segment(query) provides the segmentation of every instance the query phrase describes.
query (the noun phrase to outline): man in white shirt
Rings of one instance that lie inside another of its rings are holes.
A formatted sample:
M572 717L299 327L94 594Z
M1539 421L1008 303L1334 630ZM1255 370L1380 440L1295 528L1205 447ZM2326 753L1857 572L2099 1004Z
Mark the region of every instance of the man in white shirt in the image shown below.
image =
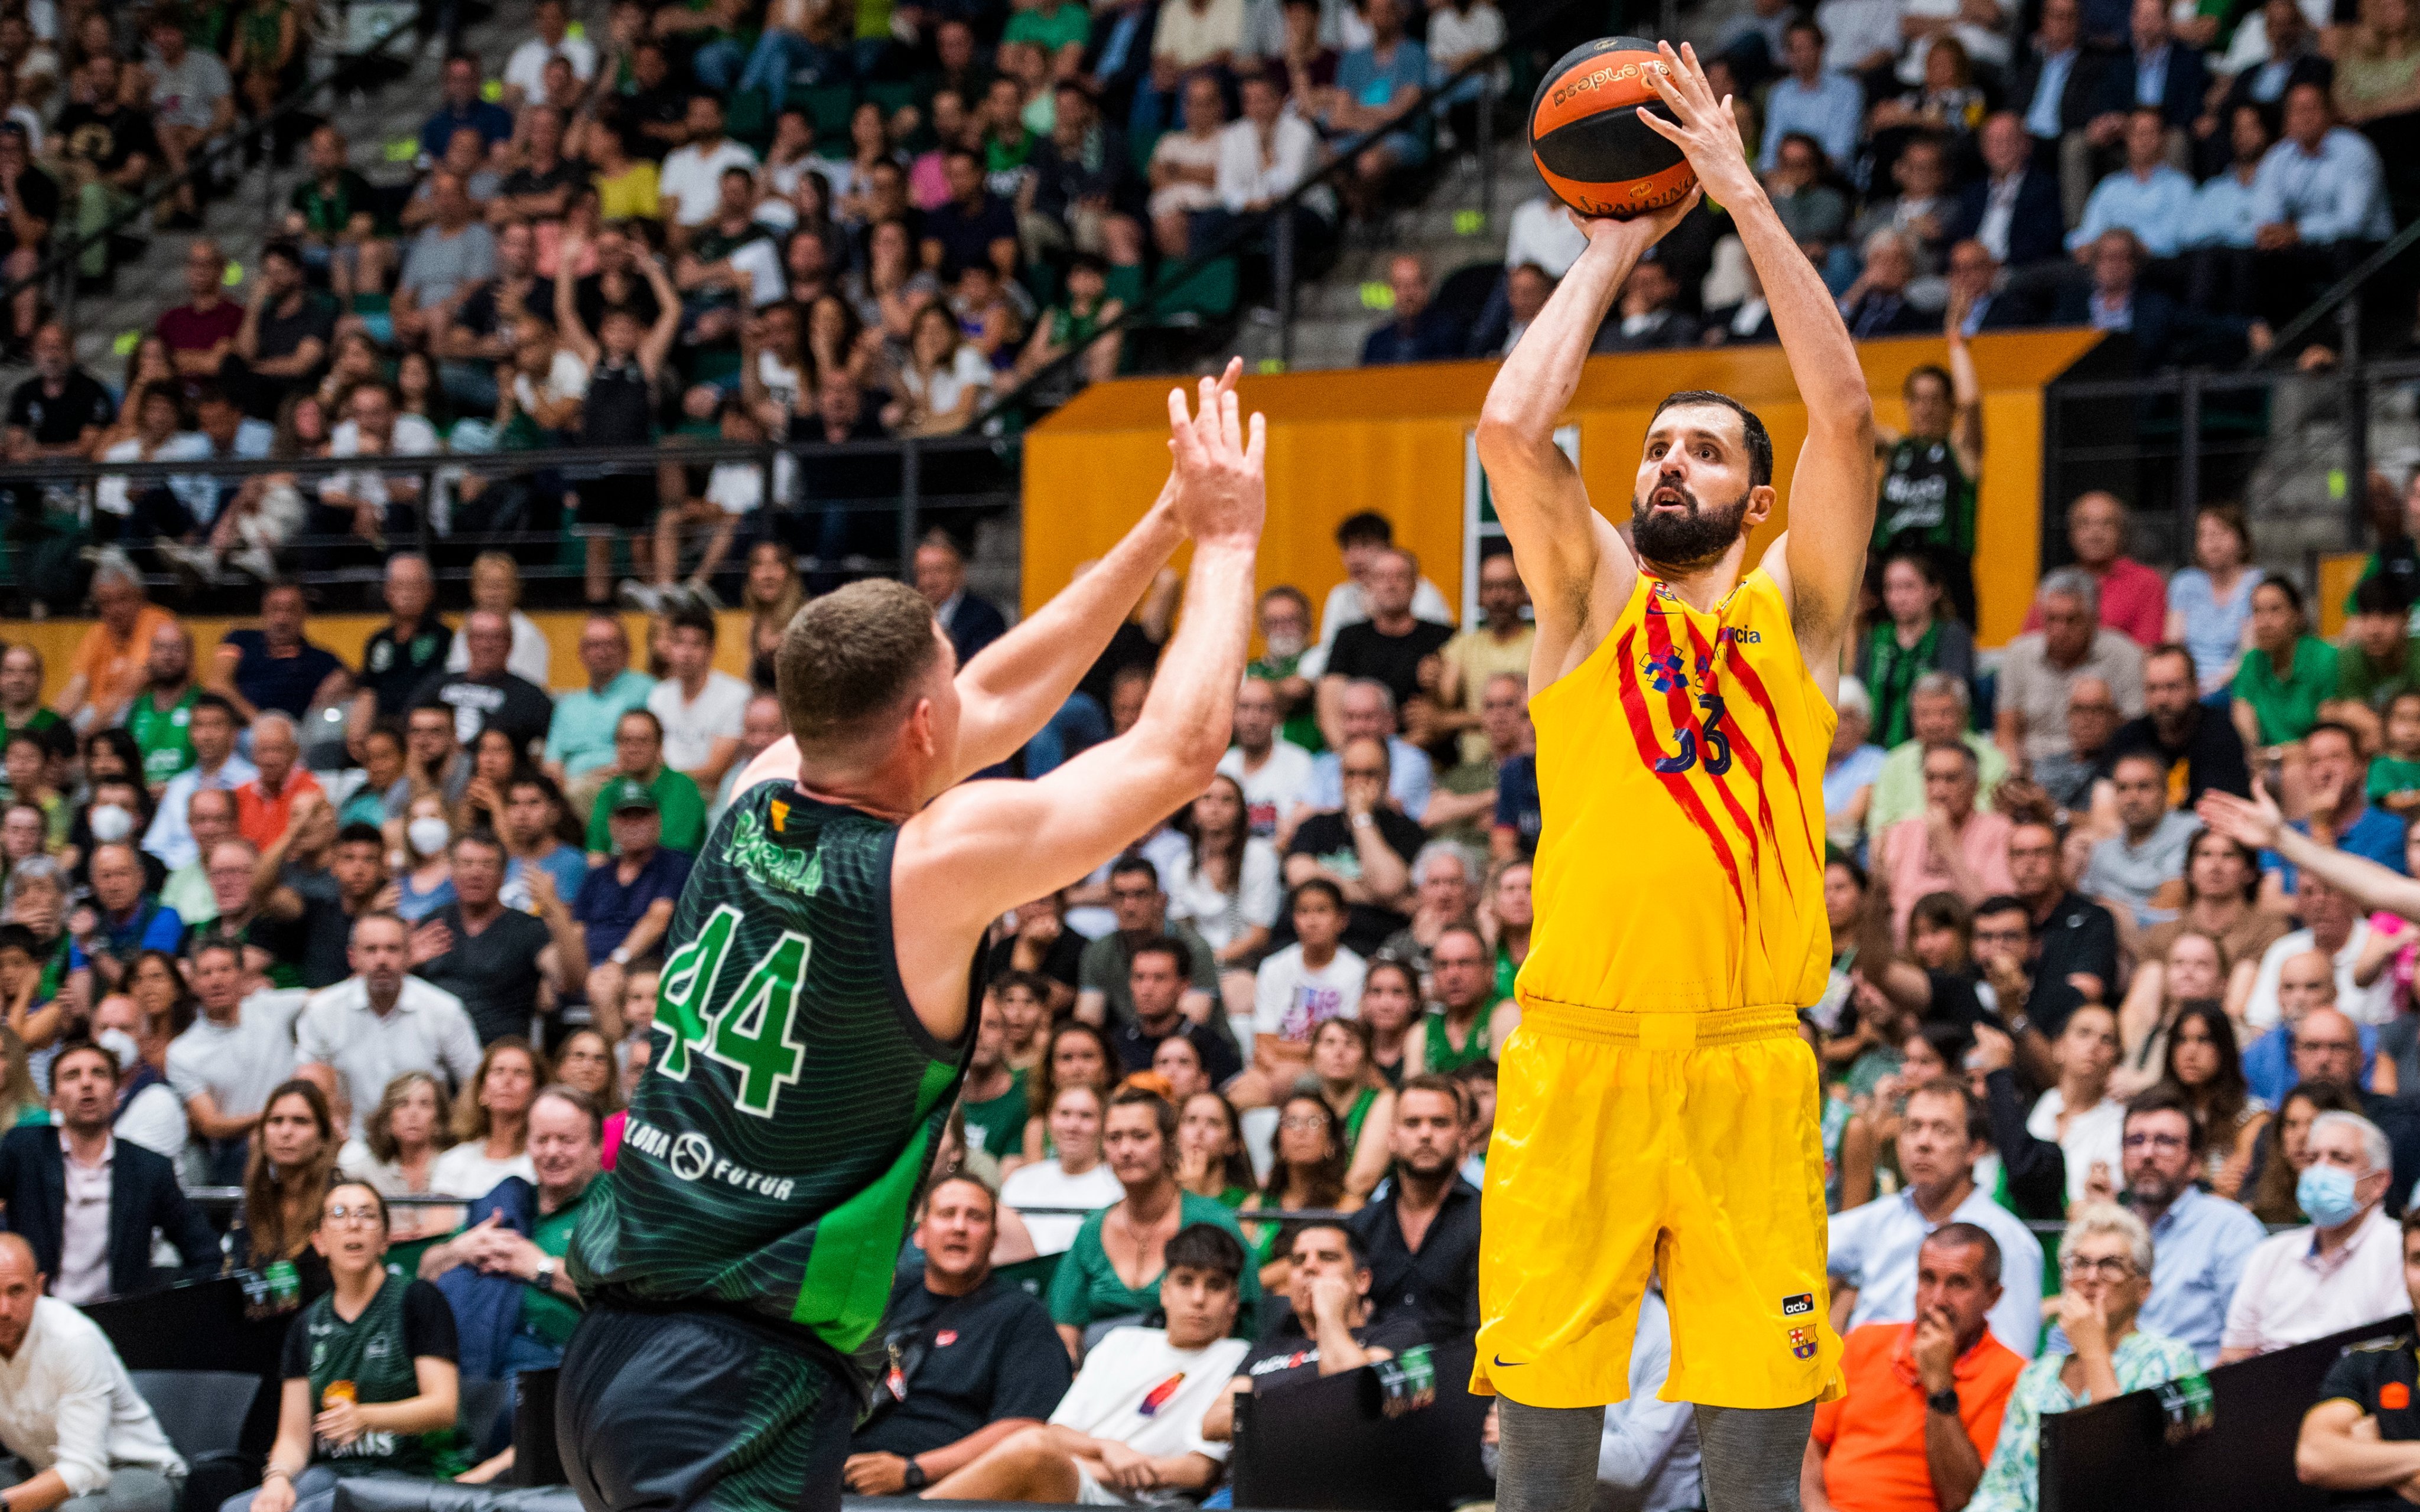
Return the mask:
M1280 721L1275 688L1267 681L1248 677L1238 691L1233 724L1234 743L1218 764L1218 772L1233 779L1243 791L1249 832L1283 848L1307 805L1313 784L1313 759L1307 750L1277 736Z
M2228 1309L2220 1357L2222 1365L2407 1312L2399 1227L2382 1210L2391 1179L2389 1140L2376 1125L2356 1114L2330 1111L2314 1119L2306 1144L2311 1160L2299 1180L2296 1199L2314 1225L2272 1235L2252 1251Z
M1538 267L1554 279L1559 280L1587 247L1587 236L1560 202L1542 193L1517 206L1511 214L1504 261L1508 269L1527 264Z
M1231 1445L1202 1437L1203 1414L1226 1396L1232 1377L1250 1346L1228 1335L1235 1321L1245 1252L1233 1234L1206 1222L1183 1227L1166 1242L1159 1294L1167 1327L1114 1329L1090 1349L1080 1372L1047 1425L1016 1432L924 1492L927 1499L1108 1505L1158 1504L1182 1492L1204 1491L1218 1476Z
M742 729L751 690L747 682L712 668L717 628L712 612L692 607L672 615L664 644L669 674L647 694L646 708L656 716L663 730L662 758L667 765L690 777L701 794L714 794L740 750Z
M1223 208L1237 214L1263 210L1296 189L1317 162L1318 138L1315 129L1295 113L1284 109L1284 93L1276 74L1257 74L1246 78L1241 85L1242 116L1220 130L1215 186Z
M373 912L355 919L348 955L354 976L312 995L297 1022L297 1060L327 1066L340 1081L351 1106L350 1133L360 1134L365 1114L377 1106L389 1081L407 1070L443 1074L458 1090L468 1086L476 1072L481 1052L473 1023L458 997L407 974L409 929L400 918L389 912Z
M510 54L502 75L504 105L517 110L524 101L536 100L562 109L570 102L548 99L544 85L544 69L551 57L563 56L577 81L583 85L596 76L597 47L584 37L569 36L565 0L537 0L532 14L535 35L519 45Z
M190 1133L182 1103L164 1078L144 1057L147 1018L132 997L117 992L102 998L92 1013L92 1039L116 1055L121 1071L112 1131L117 1137L153 1151L175 1163L183 1161Z
M206 692L198 695L188 716L187 734L196 764L168 780L142 845L174 872L199 862L199 849L189 824L188 808L194 794L205 788L231 794L236 788L257 778L257 768L235 751L239 725L235 710L221 695Z
M295 1064L294 1022L310 995L299 991L267 991L245 997L240 950L233 941L214 937L195 949L190 960L192 984L201 1013L170 1044L167 1057L168 1085L182 1103L202 1159L204 1184L240 1185L248 1149L248 1136L272 1090L291 1076Z
M1322 608L1319 647L1323 660L1342 627L1370 618L1361 582L1367 573L1394 551L1391 523L1382 515L1366 510L1347 517L1338 526L1335 536L1347 578L1330 590ZM1413 618L1449 625L1458 624L1451 608L1440 590L1423 575L1417 581L1412 606Z
M42 1294L45 1282L30 1244L17 1234L0 1234L0 1444L20 1463L0 1473L15 1478L0 1496L11 1512L173 1512L187 1471L101 1329L69 1304Z
M1990 1233L2002 1250L2003 1298L1990 1312L1992 1335L2030 1360L2040 1332L2042 1247L2021 1220L1980 1190L1973 1179L1974 1132L1980 1128L1980 1112L1963 1085L1945 1078L1917 1088L1908 1098L1897 1146L1905 1184L1899 1193L1836 1215L1829 1225L1828 1259L1835 1327L1843 1333L1869 1322L1900 1322L1914 1319L1918 1253L1928 1233L1951 1221L1971 1223Z
M372 379L356 386L349 400L350 416L332 432L329 455L335 458L430 455L441 449L433 425L422 416L400 412L395 393L384 381ZM354 532L383 545L386 532L405 529L405 521L392 513L398 505L407 508L422 501L423 485L420 475L411 471L352 471L332 473L322 486L321 501L331 507L355 511Z
M1691 1403L1662 1400L1661 1393L1670 1371L1671 1341L1668 1311L1658 1281L1652 1277L1641 1300L1630 1366L1630 1395L1624 1402L1606 1407L1597 1470L1600 1505L1638 1508L1638 1512L1673 1512L1705 1505L1700 1445Z
M676 248L685 248L690 234L714 217L718 207L722 170L735 165L753 172L758 160L748 147L723 135L724 113L721 98L702 91L690 99L686 124L688 141L666 156L659 170L659 199Z

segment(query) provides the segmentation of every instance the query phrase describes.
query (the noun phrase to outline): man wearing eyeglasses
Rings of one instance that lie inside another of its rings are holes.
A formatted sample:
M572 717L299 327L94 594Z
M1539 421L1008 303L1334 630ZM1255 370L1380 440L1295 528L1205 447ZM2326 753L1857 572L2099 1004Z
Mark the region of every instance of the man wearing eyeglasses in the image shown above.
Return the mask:
M2262 1225L2242 1206L2202 1191L2195 1181L2205 1166L2205 1134L2181 1091L2164 1084L2139 1094L2127 1105L2122 1138L2124 1201L2146 1225L2156 1247L2150 1292L2140 1312L2143 1327L2191 1345L2206 1367L2218 1360L2226 1310L2250 1256L2265 1237Z
M2315 1117L2306 1141L2309 1160L2297 1183L2296 1199L2313 1226L2281 1232L2261 1242L2248 1259L2226 1318L2220 1364L2228 1364L2397 1315L2408 1306L2397 1227L2383 1210L2391 1180L2388 1139L2376 1124L2354 1114L2330 1111Z

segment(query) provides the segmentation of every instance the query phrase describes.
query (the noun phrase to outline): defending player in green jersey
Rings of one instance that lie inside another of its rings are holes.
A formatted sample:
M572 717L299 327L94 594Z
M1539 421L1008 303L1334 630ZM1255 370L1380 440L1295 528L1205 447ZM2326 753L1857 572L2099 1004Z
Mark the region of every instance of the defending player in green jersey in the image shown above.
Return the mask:
M588 1309L566 1353L557 1420L567 1474L589 1512L838 1507L844 1461L901 1244L972 1037L976 950L990 921L1016 903L1079 880L1205 787L1228 741L1249 633L1264 498L1262 419L1241 419L1236 364L1201 386L1199 412L1171 393L1172 473L1156 502L1091 572L961 669L924 600L899 582L861 581L809 603L790 624L775 660L789 737L756 759L700 855L666 938L651 1068L634 1095L617 1166L592 1199L568 1260ZM1014 754L1058 710L1180 543L1193 545L1184 616L1135 727L1034 781L966 780Z

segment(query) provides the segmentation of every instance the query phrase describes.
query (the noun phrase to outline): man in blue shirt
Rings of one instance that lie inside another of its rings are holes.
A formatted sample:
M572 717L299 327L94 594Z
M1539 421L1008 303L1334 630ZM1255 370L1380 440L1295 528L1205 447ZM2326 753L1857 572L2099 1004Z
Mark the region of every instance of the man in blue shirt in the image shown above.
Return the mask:
M582 631L579 655L588 679L585 687L556 697L543 756L546 772L563 788L576 815L585 815L595 796L613 773L615 731L622 714L643 707L656 682L629 667L630 649L626 629L618 616L602 610L591 614Z
M615 857L589 871L572 906L573 918L583 927L590 967L586 993L591 1003L618 1003L628 964L651 954L661 942L692 865L688 854L660 848L660 815L656 797L645 783L626 778L611 786L598 801L608 807Z
M2135 106L2128 112L2125 132L2125 167L2102 179L2088 198L2082 222L2068 238L2069 249L2081 255L2106 231L2117 227L2132 231L2153 259L2169 259L2180 254L2195 193L2194 179L2166 163L2166 126L2156 106Z
M2394 231L2379 153L2364 135L2337 125L2328 90L2304 82L2288 88L2283 114L2285 136L2264 157L2251 185L2259 285L2273 318L2298 311L2319 290L2350 269L2370 244L2385 239Z
M350 675L337 656L306 640L304 592L297 582L272 582L262 593L259 627L232 629L223 638L212 667L211 689L227 698L247 723L265 710L282 712L300 720L311 707L338 702L349 690Z
M1801 131L1819 142L1836 168L1845 169L1854 159L1863 123L1863 93L1853 79L1823 69L1825 35L1814 22L1801 19L1790 24L1785 40L1785 59L1790 74L1772 86L1766 100L1766 124L1758 165L1761 173L1773 168L1783 137Z
M2257 307L2254 282L2256 221L2251 191L2259 164L2272 144L2265 114L2257 105L2246 103L2228 108L2219 118L2228 132L2232 157L2229 166L2199 186L2186 219L2184 240L2189 269L2189 302L2200 309L2242 314Z
M419 134L419 157L424 167L442 160L455 131L467 126L477 131L490 153L500 144L511 140L514 120L508 110L482 99L482 80L478 58L467 53L457 53L447 58L442 76L442 104L427 118Z
M106 842L95 846L88 867L92 902L77 908L66 922L70 940L70 975L89 970L92 989L83 1000L97 1003L101 995L118 990L142 951L156 949L176 953L185 930L180 917L145 888L146 872L139 854L131 842Z
M1393 297L1392 319L1372 331L1365 340L1361 359L1363 365L1379 365L1447 359L1459 355L1459 333L1430 305L1431 286L1419 257L1406 254L1395 256L1389 263L1388 282Z
M2206 1132L2180 1089L2163 1084L2136 1096L2128 1105L2123 1126L2122 1161L2126 1203L2150 1228L2155 1248L2151 1292L2142 1310L2143 1326L2192 1345L2206 1367L2217 1363L2226 1311L2248 1256L2266 1235L2262 1224L2242 1206L2201 1190L2195 1182L2205 1167ZM2234 1130L2219 1130L2220 1138L2232 1143Z
M1430 61L1422 44L1405 35L1403 0L1370 0L1365 14L1373 36L1370 46L1347 52L1339 62L1333 93L1339 100L1328 110L1324 123L1330 131L1348 136L1387 126L1430 82ZM1373 207L1387 179L1398 169L1416 167L1426 162L1430 148L1423 123L1407 116L1357 157L1354 170L1339 186L1358 217Z

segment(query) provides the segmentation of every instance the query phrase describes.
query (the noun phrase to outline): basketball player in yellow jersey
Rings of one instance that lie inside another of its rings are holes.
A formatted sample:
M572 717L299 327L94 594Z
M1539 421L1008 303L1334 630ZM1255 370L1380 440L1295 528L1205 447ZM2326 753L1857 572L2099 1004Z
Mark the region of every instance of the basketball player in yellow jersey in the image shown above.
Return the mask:
M1539 625L1529 677L1544 825L1536 856L1533 943L1517 982L1521 1020L1504 1049L1482 1211L1476 1389L1498 1395L1503 1512L1572 1512L1590 1503L1605 1405L1624 1398L1640 1292L1655 1273L1668 1305L1673 1344L1666 1399L1696 1403L1712 1512L1793 1507L1814 1402L1836 1392L1839 1344L1826 1327L1824 1211L1816 1069L1794 1017L1823 992L1831 953L1823 900L1822 771L1836 718L1831 704L1874 512L1872 407L1835 303L1751 173L1727 100L1715 98L1691 51L1665 48L1657 89L1678 122L1640 114L1683 150L1703 189L1730 212L1760 277L1808 418L1785 532L1751 565L1746 536L1775 507L1771 439L1756 416L1724 394L1675 393L1649 424L1631 502L1629 540L1596 510L1552 434L1574 393L1592 337L1636 263L1696 200L1638 221L1587 223L1590 244L1502 367L1482 411L1477 445Z

